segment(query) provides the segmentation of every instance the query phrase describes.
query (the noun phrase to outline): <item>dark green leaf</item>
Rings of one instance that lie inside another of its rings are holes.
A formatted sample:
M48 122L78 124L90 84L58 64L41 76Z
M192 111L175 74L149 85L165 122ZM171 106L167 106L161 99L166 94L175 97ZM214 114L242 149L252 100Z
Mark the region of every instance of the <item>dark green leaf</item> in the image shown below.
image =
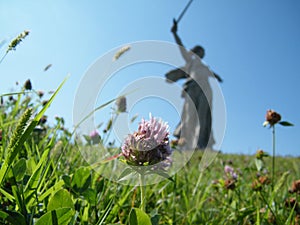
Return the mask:
M18 206L20 212L24 215L26 215L27 212L24 201L22 197L22 193L20 193L20 190L16 187L18 186L13 185L12 187L12 191L14 198L15 196L15 201Z
M80 193L84 192L90 185L91 183L91 173L89 168L85 167L82 167L75 171L75 172L72 178L72 180L71 185L74 191Z
M159 225L160 216L157 214L151 217L151 224L154 225Z
M97 202L97 194L95 190L91 189L87 189L87 190L82 193L82 194L87 201L93 206L95 206Z
M0 192L1 194L0 195L2 195L6 197L9 201L15 201L15 200L14 196L9 193L3 189L1 188L0 187Z
M140 209L136 208L133 208L130 214L130 225L152 225L151 222L150 218L149 217L145 212Z
M0 211L0 217L1 219L9 224L14 225L26 225L26 221L23 215L17 212L8 211L10 212L8 212Z
M22 180L25 174L26 170L26 160L23 158L22 158L16 163L15 164L12 169L13 171L14 176L15 174L15 178L17 182Z
M67 188L70 188L71 186L71 177L68 175L63 175L62 178Z
M64 189L60 189L62 190L57 191L51 198L47 207L48 212L49 211L61 208L74 208L74 204L71 197L70 193L66 190Z
M95 186L96 184L96 191L97 193L101 193L104 189L104 179L101 179L99 176L98 181L97 179Z
M41 217L36 223L36 225L54 225L53 221L59 225L68 225L72 218L73 218L74 212L72 209L73 208L58 208L60 209L53 210L48 212Z
M293 124L287 121L282 121L278 123L281 125L284 126L295 126Z
M47 162L49 151L50 150L46 150L41 157L39 162L36 166L32 175L30 176L29 181L28 181L24 192L26 197L28 197L37 189L40 184L41 186L40 179L42 175L43 169L44 171L44 167L43 165Z

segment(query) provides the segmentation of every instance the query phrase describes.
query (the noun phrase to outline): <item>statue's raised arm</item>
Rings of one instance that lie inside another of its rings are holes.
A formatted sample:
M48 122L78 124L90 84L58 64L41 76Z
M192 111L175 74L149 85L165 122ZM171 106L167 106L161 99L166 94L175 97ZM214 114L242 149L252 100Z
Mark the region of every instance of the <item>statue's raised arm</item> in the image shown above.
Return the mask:
M182 56L186 62L189 62L191 58L191 57L190 53L186 50L180 38L177 33L178 27L177 21L174 18L173 20L173 25L171 29L171 33L172 32L176 42L179 46L180 51Z

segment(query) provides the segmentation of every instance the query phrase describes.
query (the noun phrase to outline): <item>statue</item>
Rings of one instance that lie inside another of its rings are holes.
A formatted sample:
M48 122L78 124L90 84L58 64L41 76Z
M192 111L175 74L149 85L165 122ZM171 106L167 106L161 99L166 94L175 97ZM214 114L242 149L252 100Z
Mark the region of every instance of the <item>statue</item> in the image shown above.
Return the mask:
M186 81L183 87L183 96L185 101L180 122L175 130L173 135L179 139L183 149L189 149L196 148L200 149L211 148L215 142L212 132L212 115L211 111L212 103L212 90L209 82L209 78L214 78L221 82L223 81L218 75L211 71L207 65L202 60L204 56L205 52L204 48L198 45L188 51L183 46L182 42L177 33L177 23L174 19L171 31L173 34L176 42L179 46L181 54L186 63L184 67L178 68L167 73L166 76L168 82L175 82L180 79L184 78Z

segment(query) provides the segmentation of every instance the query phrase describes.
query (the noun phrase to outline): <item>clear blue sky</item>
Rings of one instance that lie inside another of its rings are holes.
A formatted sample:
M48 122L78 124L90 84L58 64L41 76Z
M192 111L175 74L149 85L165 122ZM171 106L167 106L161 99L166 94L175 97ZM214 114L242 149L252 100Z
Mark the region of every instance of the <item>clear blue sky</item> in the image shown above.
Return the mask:
M289 154L300 155L300 107L298 102L300 77L299 57L300 49L300 2L296 0L225 0L195 0L179 24L179 33L186 47L190 48L197 44L203 45L206 50L205 62L225 80L221 86L225 101L227 114L227 124L222 148L223 152L254 154L259 147L271 153L271 130L262 127L266 110L273 109L279 112L283 118L295 124L294 128L277 127L277 153L283 155ZM54 90L68 73L72 75L47 113L49 116L60 115L66 119L68 127L72 127L73 100L80 81L91 64L98 58L111 50L132 42L147 40L154 40L174 42L170 30L173 18L178 16L187 2L177 0L93 1L6 1L0 0L0 41L8 41L0 48L2 57L10 40L26 29L30 31L30 35L17 47L17 51L10 53L0 65L0 93L8 93L18 80L21 84L30 78L35 89ZM176 118L167 112L170 108L162 106L164 120L169 121L172 131L177 123ZM166 69L162 64L155 75L163 77ZM152 109L141 108L136 111L141 115ZM54 65L46 72L43 72L44 67L50 63ZM157 102L153 101L151 107L155 108Z

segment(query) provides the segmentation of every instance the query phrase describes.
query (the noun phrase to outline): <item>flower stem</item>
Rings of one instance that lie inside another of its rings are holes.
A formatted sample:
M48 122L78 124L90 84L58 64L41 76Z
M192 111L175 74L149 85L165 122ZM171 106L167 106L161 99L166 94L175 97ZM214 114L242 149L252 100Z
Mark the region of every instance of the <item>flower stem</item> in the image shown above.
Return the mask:
M274 186L275 172L275 126L273 126L272 133L272 146L273 150L272 163L272 191L274 190Z
M145 175L142 173L139 174L140 182L140 186L141 198L140 209L144 211L145 213Z

